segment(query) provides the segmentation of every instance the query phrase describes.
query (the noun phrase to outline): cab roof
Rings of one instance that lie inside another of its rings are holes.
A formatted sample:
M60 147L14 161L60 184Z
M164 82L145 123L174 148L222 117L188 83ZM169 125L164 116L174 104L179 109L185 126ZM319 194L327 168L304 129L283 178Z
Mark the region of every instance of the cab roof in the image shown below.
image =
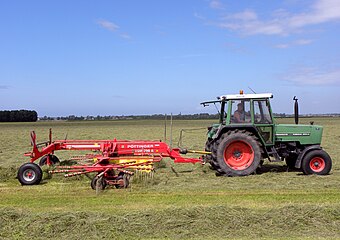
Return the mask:
M271 93L263 93L259 94L243 94L227 95L223 95L219 98L222 99L228 100L243 99L251 99L268 98L272 98L273 96L273 94Z
M217 98L217 100L208 101L200 103L203 105L208 105L211 103L215 103L220 102L223 100L231 100L248 99L260 99L269 98L273 98L273 94L271 93L263 93L259 94L241 94L227 95L223 95Z

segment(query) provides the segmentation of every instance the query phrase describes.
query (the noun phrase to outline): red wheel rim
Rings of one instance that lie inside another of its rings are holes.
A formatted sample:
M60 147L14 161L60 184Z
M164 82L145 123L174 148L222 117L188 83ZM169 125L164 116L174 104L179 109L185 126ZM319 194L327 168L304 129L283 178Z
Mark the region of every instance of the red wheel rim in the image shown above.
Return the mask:
M235 170L242 170L246 169L253 163L254 159L254 152L252 147L247 143L243 141L235 141L231 143L225 148L224 155L224 160L227 165L231 168Z
M320 172L324 170L325 168L325 162L323 158L319 157L314 157L310 162L310 164L309 164L312 171L316 172Z

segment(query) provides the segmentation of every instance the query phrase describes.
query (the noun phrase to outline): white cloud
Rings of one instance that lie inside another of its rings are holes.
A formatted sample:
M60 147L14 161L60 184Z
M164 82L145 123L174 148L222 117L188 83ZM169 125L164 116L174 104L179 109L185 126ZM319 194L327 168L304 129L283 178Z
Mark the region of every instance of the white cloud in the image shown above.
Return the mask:
M314 41L310 39L300 39L294 42L295 45L308 45L312 43Z
M119 36L125 39L131 39L131 36L129 34L125 33L121 33L120 35L119 33Z
M294 27L302 27L308 25L314 24L318 24L331 21L338 20L340 19L340 5L338 0L318 0L312 6L310 11L306 13L302 13L291 17L289 25L290 24Z
M106 20L100 19L102 20L97 20L97 24L103 28L107 30L115 33L120 37L128 40L132 38L131 37L129 34L120 31L120 27L116 24L112 22Z
M288 48L292 45L288 44L278 44L274 46L275 48L284 49Z
M247 55L251 55L253 54L248 48L243 46L238 43L228 42L227 41L224 45L226 49L230 50L231 51Z
M224 9L224 7L221 1L219 0L211 0L209 4L211 8L216 9Z
M314 41L310 39L299 39L297 40L292 42L286 43L284 43L278 44L273 47L278 48L284 49L296 46L308 45L312 43Z
M166 56L162 58L164 59L182 59L197 58L204 57L207 55L198 53L194 53L192 54L185 54L177 56Z
M114 32L119 29L119 26L112 22L105 20L98 20L97 23L102 27L110 31Z
M301 67L294 70L288 72L282 79L286 81L290 82L296 85L303 85L301 86L310 85L340 85L340 67L329 69L323 68L323 69L315 67Z
M194 14L195 19L196 18L202 20L206 20L206 17L205 17L201 15L196 12Z
M313 5L311 5L309 9L304 12L293 14L283 9L278 9L272 12L269 20L262 20L254 10L249 9L236 13L228 14L219 21L216 25L223 28L238 32L245 35L255 35L259 34L268 35L288 35L301 30L303 28L312 25L320 24L328 22L340 20L340 5L339 0L316 0Z
M257 16L256 12L254 12L254 11L250 9L247 9L242 12L236 13L226 17L226 19L230 18L232 19L236 19L242 21L250 21L257 20L258 17Z

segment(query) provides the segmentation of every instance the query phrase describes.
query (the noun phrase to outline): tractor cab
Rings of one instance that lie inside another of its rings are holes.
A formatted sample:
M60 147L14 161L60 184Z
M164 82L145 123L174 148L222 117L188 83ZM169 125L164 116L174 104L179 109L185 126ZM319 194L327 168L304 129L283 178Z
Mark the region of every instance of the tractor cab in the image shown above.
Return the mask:
M255 94L243 94L243 91L240 91L240 94L230 95L224 95L220 97L215 101L200 103L205 106L211 103L220 103L220 122L212 127L212 133L219 133L218 129L221 129L222 127L226 127L234 129L251 129L259 133L261 140L267 145L272 145L274 141L273 129L274 127L274 120L273 118L269 99L273 97L273 93ZM214 136L209 136L212 138Z

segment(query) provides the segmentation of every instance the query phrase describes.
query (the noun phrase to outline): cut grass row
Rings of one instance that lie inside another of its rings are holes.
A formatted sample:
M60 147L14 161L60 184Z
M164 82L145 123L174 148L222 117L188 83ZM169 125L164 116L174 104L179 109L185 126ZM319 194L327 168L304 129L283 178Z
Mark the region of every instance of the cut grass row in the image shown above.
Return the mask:
M54 213L48 212L43 214L27 212L9 209L1 209L0 219L2 223L0 236L4 239L25 239L29 238L42 239L50 238L55 239L159 239L169 238L176 239L226 239L230 238L245 239L259 238L264 239L272 239L276 238L287 239L295 238L306 239L317 239L326 238L335 239L339 238L340 210L332 207L324 206L304 206L288 205L284 207L271 208L258 210L241 207L236 208L222 205L214 206L191 206L186 208L176 207L170 207L163 209L128 211L122 214L113 213L83 212Z
M55 175L50 180L45 173L43 183L37 186L20 186L15 178L17 167L27 160L21 154L29 149L29 131L35 128L40 142L47 139L49 126L53 128L57 139L64 138L64 133L68 132L69 139L144 139L162 139L164 132L164 121L156 121L78 122L55 122L24 124L0 124L4 136L1 142L0 153L0 239L25 239L29 238L44 239L48 238L57 239L155 239L177 238L192 239L219 239L234 238L249 239L253 238L268 239L278 238L283 239L299 238L304 239L315 239L319 238L340 239L340 169L339 160L340 119L314 119L315 123L325 126L324 135L322 144L333 158L333 169L330 176L306 176L298 172L287 171L285 164L266 164L263 172L253 176L231 178L217 177L209 167L189 164L175 165L169 160L165 161L165 167L158 169L153 179L140 180L137 175L129 189L108 189L98 194L90 188L89 179L85 177L68 179ZM200 130L186 133L183 143L193 149L205 144L205 127L213 121L174 121L174 133L178 133L181 128L203 128ZM69 153L61 153L60 158L65 160ZM171 169L171 166L178 172L178 178ZM179 141L176 135L174 142Z

